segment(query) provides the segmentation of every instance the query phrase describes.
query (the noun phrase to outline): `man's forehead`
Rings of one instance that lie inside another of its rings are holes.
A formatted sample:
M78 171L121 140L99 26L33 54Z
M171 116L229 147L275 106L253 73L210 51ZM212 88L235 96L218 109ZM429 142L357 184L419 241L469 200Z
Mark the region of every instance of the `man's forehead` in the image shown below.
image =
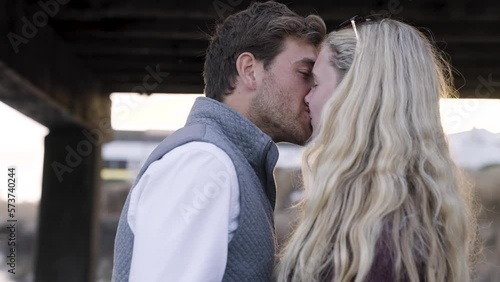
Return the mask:
M285 56L288 62L295 65L302 65L313 66L315 61L317 57L317 53L316 49L313 45L302 40L298 40L289 38L287 38L285 42L285 48L281 55Z

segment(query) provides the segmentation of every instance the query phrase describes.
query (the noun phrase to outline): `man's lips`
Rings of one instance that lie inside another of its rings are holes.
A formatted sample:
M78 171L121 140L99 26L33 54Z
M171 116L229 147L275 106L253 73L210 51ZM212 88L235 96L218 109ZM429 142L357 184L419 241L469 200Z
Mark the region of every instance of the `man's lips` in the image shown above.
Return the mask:
M309 119L309 123L313 122L312 121L312 117L310 111L310 110L308 107L304 109L305 114L308 118Z
M307 112L308 119L308 123L307 125L309 129L310 130L312 131L313 130L312 121L312 116L310 114L310 109L311 108L307 107L305 109L306 114Z

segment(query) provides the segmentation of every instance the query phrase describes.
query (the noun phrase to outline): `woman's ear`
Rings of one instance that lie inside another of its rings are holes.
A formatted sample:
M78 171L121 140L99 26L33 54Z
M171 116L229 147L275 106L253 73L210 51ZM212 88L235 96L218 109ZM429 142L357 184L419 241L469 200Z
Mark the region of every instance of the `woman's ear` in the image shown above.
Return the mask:
M239 78L239 82L248 89L253 90L257 90L257 84L255 72L257 64L255 57L251 53L247 52L242 52L238 57L236 61L236 67L238 74Z

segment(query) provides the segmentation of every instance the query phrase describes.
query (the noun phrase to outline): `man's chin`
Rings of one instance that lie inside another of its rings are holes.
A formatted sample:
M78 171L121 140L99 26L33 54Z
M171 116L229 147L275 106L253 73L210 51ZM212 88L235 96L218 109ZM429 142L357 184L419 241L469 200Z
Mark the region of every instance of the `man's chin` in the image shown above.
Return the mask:
M312 125L311 127L309 123L307 127L298 128L300 127L291 128L290 126L291 131L287 132L289 134L284 134L283 137L288 137L277 141L273 140L277 143L280 142L285 142L295 144L301 146L302 146L306 145L311 138L312 131Z
M313 139L315 138L313 137L316 137L318 133L318 129L314 129L314 128L315 127L311 126L311 132L312 132L310 136L304 143L304 145L308 145L312 140Z

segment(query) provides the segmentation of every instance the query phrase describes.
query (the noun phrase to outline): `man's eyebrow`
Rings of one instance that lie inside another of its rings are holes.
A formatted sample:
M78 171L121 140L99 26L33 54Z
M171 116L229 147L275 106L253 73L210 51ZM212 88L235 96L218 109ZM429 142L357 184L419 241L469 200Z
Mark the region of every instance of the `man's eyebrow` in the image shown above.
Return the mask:
M305 64L311 67L311 69L314 65L315 61L312 59L308 58L304 58L302 59L297 61L293 64Z

